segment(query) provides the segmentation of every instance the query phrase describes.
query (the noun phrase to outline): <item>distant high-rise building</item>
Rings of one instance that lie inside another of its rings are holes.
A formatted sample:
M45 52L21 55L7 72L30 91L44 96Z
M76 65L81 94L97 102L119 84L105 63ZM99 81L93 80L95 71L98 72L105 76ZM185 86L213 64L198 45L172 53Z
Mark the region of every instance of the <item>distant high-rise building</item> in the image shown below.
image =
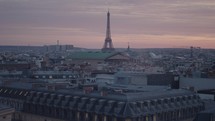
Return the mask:
M56 52L65 51L69 51L73 49L75 47L72 45L62 45L56 44L58 45L46 45L44 46L46 51L49 52Z
M104 45L102 49L103 52L111 52L115 50L113 46L112 39L111 38L110 23L110 14L108 10L107 17L107 21L106 36Z
M59 44L59 40L57 40L56 51L60 51L61 49L60 45Z

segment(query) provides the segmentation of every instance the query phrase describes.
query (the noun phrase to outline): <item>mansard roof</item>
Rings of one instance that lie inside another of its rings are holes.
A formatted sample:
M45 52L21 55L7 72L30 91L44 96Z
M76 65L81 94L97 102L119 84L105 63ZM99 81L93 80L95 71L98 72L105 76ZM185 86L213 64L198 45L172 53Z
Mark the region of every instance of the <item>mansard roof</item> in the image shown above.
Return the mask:
M130 57L119 52L74 52L76 53L72 53L68 58L75 60L109 60L107 59L112 60L120 60L118 59L125 60L129 60L130 58Z
M194 93L187 90L179 89L181 90L166 90L162 89L155 91L147 89L129 91L129 87L127 92L108 92L107 95L101 96L100 92L96 91L87 94L83 92L83 90L66 89L62 90L55 91L41 90L37 90L20 88L4 87L0 87L0 97L11 98L24 101L28 104L44 105L44 106L60 108L86 112L90 112L94 113L120 117L136 117L142 115L146 115L152 113L159 112L162 110L174 110L180 108L186 108L184 107L203 105L199 100L198 96Z
M74 52L76 53L72 53L68 58L70 58L74 60L104 60L108 57L117 53L113 52L115 53L111 52Z

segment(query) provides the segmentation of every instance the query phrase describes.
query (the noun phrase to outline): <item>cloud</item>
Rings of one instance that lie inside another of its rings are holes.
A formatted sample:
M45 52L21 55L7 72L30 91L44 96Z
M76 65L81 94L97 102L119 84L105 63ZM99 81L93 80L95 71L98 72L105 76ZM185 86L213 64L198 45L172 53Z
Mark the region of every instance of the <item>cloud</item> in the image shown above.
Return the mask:
M74 39L73 43L86 47L85 41L91 40L95 43L89 46L92 47L97 47L102 43L105 36L106 18L106 14L108 7L111 13L111 30L113 39L116 38L120 41L123 35L125 40L129 40L129 38L135 38L140 44L142 41L142 34L147 40L149 39L156 40L157 44L164 46L169 45L165 41L173 41L177 43L180 40L182 45L188 44L192 44L194 36L200 39L197 41L202 44L206 41L209 44L215 44L210 42L214 39L215 26L214 23L215 19L214 15L215 11L215 2L208 0L173 0L120 0L59 0L0 0L0 44L4 44L6 40L14 40L8 44L13 44L14 41L21 44L25 44L25 41L31 41L36 44L42 45L44 43L43 38L48 43L52 43L57 38L65 41ZM151 41L143 41L149 45L156 45ZM174 36L179 36L183 38L177 40ZM146 35L150 35L150 38L146 38ZM120 46L120 43L114 47ZM37 37L41 34L40 38ZM166 45L162 44L166 43Z

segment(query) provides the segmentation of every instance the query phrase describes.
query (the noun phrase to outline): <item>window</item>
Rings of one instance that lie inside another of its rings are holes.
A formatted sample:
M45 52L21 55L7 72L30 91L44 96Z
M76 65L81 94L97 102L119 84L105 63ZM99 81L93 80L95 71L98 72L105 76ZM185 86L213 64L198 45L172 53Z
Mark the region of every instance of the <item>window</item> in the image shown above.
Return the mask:
M27 96L28 92L27 92L23 95L26 96Z
M19 94L20 96L22 94L22 90Z
M9 94L11 94L13 90L10 90Z

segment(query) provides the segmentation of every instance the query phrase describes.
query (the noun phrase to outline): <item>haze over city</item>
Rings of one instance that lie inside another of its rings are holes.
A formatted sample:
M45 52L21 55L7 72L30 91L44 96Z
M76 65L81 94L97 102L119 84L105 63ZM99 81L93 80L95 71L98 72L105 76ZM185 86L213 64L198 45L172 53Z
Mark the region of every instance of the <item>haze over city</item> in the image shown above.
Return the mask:
M0 117L0 121L214 121L215 117L215 26L214 22L215 3L210 0L0 0Z
M193 46L198 46L204 48L214 48L215 44L214 37L215 27L214 23L215 19L214 15L215 11L215 2L210 0L160 0L116 0L59 0L47 0L43 1L39 0L0 0L0 17L1 15L0 24L0 45L43 45L56 44L57 39L62 44L72 44L75 46L87 48L102 48L104 42L106 29L106 14L109 8L111 16L111 33L114 45L117 48L126 48L128 41L132 48L181 48Z

